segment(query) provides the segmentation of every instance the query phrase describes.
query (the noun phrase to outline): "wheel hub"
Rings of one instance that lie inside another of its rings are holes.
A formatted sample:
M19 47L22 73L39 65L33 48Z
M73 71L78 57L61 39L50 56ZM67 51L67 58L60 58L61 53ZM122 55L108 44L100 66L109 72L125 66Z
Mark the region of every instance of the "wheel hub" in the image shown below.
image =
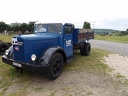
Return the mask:
M53 73L55 74L59 73L61 69L61 65L62 63L60 59L56 61L53 67Z

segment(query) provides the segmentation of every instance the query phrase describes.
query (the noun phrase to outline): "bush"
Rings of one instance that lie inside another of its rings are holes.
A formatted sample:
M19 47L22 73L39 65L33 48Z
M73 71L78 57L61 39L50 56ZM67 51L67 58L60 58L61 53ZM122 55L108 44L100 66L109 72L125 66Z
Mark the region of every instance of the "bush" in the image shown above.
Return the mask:
M10 36L11 35L17 34L13 31L8 31L8 35Z

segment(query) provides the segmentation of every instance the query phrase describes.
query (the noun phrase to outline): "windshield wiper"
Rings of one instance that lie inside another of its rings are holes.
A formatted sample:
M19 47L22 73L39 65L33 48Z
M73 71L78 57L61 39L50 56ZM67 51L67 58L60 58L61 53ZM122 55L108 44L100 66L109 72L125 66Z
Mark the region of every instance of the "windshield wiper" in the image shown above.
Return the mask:
M38 28L41 24L40 22L39 24L35 24L38 25L35 30L36 32Z
M57 25L59 24L55 23L57 27L59 30L60 32L61 30L60 31L61 28Z

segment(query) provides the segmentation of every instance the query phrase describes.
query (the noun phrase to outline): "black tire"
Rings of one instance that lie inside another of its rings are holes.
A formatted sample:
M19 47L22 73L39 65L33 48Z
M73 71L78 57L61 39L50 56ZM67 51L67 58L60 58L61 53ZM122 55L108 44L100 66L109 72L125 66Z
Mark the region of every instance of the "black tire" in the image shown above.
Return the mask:
M10 42L6 42L10 48L12 45L12 43Z
M16 71L22 74L23 74L23 69L18 67L15 67Z
M9 47L7 43L1 42L0 43L0 53L2 56L5 52L5 49L6 51Z
M84 55L84 43L83 42L79 44L80 54L80 55Z
M51 58L50 63L50 64L48 72L49 78L52 80L54 80L59 77L62 71L63 66L64 62L63 61L63 56L59 53L57 53Z
M90 55L91 47L90 43L84 43L84 52L83 52L85 56L86 56Z

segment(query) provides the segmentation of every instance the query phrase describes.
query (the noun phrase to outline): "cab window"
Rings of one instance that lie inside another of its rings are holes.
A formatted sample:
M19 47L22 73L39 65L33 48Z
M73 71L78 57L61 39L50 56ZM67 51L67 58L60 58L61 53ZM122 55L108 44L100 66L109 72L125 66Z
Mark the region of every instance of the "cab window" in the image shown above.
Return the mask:
M65 34L71 34L72 32L72 27L70 26L65 26Z

